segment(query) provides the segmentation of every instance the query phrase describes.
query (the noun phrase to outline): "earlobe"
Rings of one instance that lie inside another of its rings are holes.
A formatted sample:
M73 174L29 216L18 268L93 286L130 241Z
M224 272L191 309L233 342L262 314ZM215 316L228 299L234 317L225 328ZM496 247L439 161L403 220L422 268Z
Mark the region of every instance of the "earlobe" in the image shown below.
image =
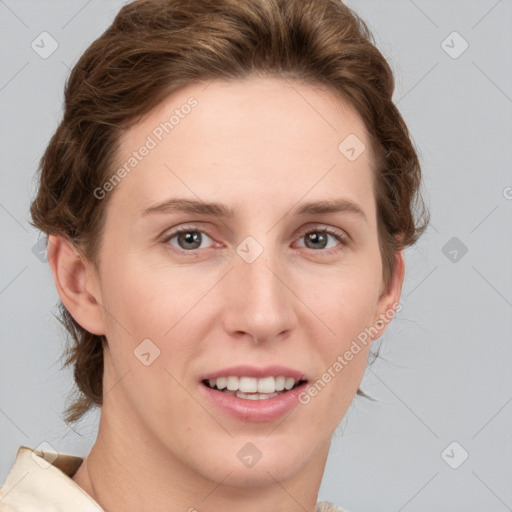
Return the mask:
M393 275L391 281L387 287L382 293L379 299L379 301L387 304L388 308L394 304L399 302L405 273L405 266L403 250L395 252L395 263Z
M48 260L60 299L75 321L88 331L97 335L105 334L100 294L97 284L97 274L92 264L83 257L72 243L61 235L49 235L48 246Z
M401 310L400 299L405 271L405 266L403 250L395 252L395 265L392 279L386 288L381 294L378 301L374 323L376 327L376 335L371 337L373 342L382 335L397 312Z

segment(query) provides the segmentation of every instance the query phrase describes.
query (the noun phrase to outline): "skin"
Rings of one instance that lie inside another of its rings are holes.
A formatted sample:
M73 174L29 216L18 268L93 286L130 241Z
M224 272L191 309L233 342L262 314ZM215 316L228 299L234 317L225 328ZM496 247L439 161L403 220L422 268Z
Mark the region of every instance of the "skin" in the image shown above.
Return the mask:
M306 405L298 405L286 419L255 423L232 418L207 402L200 391L200 375L237 364L265 365L279 364L301 370L313 383L349 348L353 340L399 300L403 278L403 253L397 253L395 274L388 288L384 287L378 241L370 141L360 117L344 100L318 87L267 77L254 77L249 80L192 85L174 93L123 135L117 163L121 166L155 128L193 95L199 103L109 194L104 235L96 269L62 237L50 236L49 260L61 300L76 320L90 332L105 335L109 343L105 354L104 401L97 440L73 480L108 512L190 510L207 511L314 511L332 435L354 397L367 363L369 343ZM171 211L143 216L144 209L173 197L224 203L235 211L232 218ZM365 216L350 211L296 216L292 211L303 203L345 198L358 206ZM200 248L186 251L171 231L181 225L204 233ZM355 161L349 161L337 148L348 134L355 134L367 148ZM160 356L147 367L133 354L138 345L148 337L160 349ZM255 261L247 264L235 249L249 235L264 249ZM329 228L345 234L347 245L327 235L327 246L307 244L306 235ZM242 464L236 453L250 441L263 455L251 469Z

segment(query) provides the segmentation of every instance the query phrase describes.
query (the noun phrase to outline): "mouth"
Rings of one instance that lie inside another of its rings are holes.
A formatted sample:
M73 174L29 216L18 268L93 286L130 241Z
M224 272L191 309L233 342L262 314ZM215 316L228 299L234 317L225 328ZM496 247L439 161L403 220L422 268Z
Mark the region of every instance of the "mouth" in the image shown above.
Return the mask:
M263 367L259 367L248 365L238 365L216 371L212 373L202 375L199 380L201 394L209 404L213 407L212 411L217 411L221 414L230 416L243 422L260 423L276 421L288 414L301 403L299 398L307 385L308 380L303 372L286 366L274 365Z
M205 379L201 381L204 386L214 391L241 399L246 400L267 400L281 396L307 383L307 379L290 377L282 375L258 378L247 376L224 376L211 379Z

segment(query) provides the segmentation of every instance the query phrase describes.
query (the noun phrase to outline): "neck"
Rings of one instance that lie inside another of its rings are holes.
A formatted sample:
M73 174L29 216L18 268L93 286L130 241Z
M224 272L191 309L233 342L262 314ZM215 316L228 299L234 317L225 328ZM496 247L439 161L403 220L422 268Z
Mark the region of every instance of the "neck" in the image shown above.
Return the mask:
M154 512L168 512L172 510L180 510L190 512L206 511L240 512L259 512L266 509L275 512L315 512L317 497L330 445L323 446L304 470L285 481L279 481L279 475L273 475L265 482L247 483L243 486L229 485L230 474L223 475L220 469L218 480L209 479L200 474L155 441L154 436L148 435L130 423L129 429L117 420L118 414L110 418L103 409L97 441L72 479L107 512L138 512L145 509Z

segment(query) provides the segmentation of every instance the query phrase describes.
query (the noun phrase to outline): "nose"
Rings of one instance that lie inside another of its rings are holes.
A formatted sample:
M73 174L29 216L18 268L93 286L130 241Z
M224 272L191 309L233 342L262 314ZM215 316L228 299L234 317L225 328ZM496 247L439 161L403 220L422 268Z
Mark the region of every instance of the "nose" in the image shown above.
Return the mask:
M224 327L229 335L241 339L245 338L260 343L266 343L284 338L292 332L296 325L297 320L294 309L294 295L287 284L286 272L275 261L261 255L255 262L248 263L239 257L234 263L234 267L227 277L225 302Z

